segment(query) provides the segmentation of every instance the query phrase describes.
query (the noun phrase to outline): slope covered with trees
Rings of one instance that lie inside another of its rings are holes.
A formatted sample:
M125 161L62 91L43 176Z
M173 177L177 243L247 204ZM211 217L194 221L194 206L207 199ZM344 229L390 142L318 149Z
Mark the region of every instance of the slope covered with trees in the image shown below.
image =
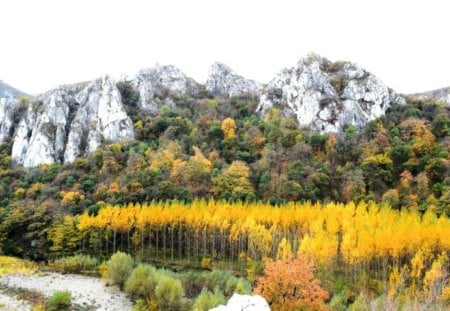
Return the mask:
M257 103L255 98L216 99L204 94L193 97L172 97L174 105L164 107L154 116L138 109L139 94L128 81L122 81L117 83L135 128L136 140L128 143L105 143L87 158L78 158L73 163L44 165L28 169L11 166L11 141L6 141L0 148L0 253L38 260L47 260L79 252L105 258L119 250L131 253L142 260L163 263L179 260L205 266L226 263L253 282L262 274L265 259L282 260L299 253L316 262L324 285L330 291L337 293L327 276L335 280L344 279L355 290L365 289L379 294L383 285L389 284L391 299L407 288L436 296L433 285L449 278L444 272L448 269L450 197L450 108L434 100L408 98L406 104L391 108L384 116L371 122L359 133L351 125L341 134L322 134L299 127L296 120L275 107L262 118L254 114Z

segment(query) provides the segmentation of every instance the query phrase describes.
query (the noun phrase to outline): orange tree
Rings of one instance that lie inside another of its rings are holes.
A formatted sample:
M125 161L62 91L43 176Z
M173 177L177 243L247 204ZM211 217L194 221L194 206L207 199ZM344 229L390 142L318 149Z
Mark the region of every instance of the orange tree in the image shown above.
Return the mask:
M270 261L265 265L264 276L259 279L254 292L266 298L273 310L287 311L290 310L328 310L324 302L329 297L328 293L320 287L320 281L314 277L314 264L304 256L300 255L296 258L293 257L283 260Z

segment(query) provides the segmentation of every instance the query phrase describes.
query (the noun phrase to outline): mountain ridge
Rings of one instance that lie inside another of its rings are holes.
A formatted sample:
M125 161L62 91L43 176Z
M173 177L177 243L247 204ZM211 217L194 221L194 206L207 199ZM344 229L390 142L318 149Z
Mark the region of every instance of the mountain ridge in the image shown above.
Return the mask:
M209 97L221 99L236 97L258 98L258 105L254 113L261 116L274 107L279 107L285 115L294 115L300 127L308 127L319 132L342 132L349 124L360 130L370 121L383 115L391 106L404 104L405 99L384 84L376 77L361 67L350 62L332 62L318 54L309 54L292 67L281 70L272 80L265 84L242 77L229 67L219 62L214 63L211 67L205 84L200 84L173 65L158 66L140 70L130 82L133 89L138 95L137 110L150 115L156 115L163 106L176 107L176 101L184 97ZM91 81L62 85L38 95L34 99L38 104L34 111L30 106L18 117L16 116L20 106L19 96L27 95L2 82L0 86L5 85L1 98L0 113L0 139L13 138L12 157L14 163L28 167L46 163L73 161L77 156L85 156L96 149L102 142L134 139L134 128L114 79L106 75L98 79ZM20 120L15 127L12 121L15 116ZM105 112L98 106L107 103Z
M419 93L415 93L410 95L411 96L422 98L432 98L440 101L444 103L445 104L450 105L450 85L449 87L445 87L436 89L429 91Z

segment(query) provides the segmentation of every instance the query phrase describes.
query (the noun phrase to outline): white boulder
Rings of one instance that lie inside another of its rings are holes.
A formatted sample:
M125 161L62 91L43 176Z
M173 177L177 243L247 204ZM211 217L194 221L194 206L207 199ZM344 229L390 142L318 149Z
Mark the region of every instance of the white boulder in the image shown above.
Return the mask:
M270 311L270 308L266 300L262 297L257 295L253 296L247 295L234 294L228 302L226 306L221 305L208 311Z

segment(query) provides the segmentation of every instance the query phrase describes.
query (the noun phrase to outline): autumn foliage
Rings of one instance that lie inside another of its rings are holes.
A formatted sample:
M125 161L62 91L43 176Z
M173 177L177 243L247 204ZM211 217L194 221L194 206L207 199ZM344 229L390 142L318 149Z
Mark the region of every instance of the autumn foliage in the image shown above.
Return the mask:
M284 249L290 249L294 254L300 253L315 260L317 264L335 266L338 262L351 267L394 263L398 264L413 258L417 252L426 247L431 254L450 251L450 221L445 215L437 216L431 211L422 215L413 211L398 211L382 205L362 202L356 205L352 202L345 204L329 203L325 204L297 203L290 203L275 208L269 204L257 203L228 203L198 200L190 204L174 202L143 204L130 204L124 207L107 205L100 209L97 215L85 213L79 217L78 228L87 240L94 235L104 238L98 246L103 248L108 244L117 247L120 239L120 247L142 251L142 255L154 256L159 251L180 257L195 258L214 253L214 258L226 260L237 260L241 252L245 252L256 261L265 258L276 258L281 241ZM154 254L146 251L147 246L152 246Z
M265 275L258 280L258 285L253 292L262 296L267 300L274 311L281 310L279 311L303 310L307 311L320 310L328 310L323 301L329 298L329 294L320 287L320 281L314 277L314 263L302 255L283 260L270 261L266 264L264 272Z
M233 139L236 135L236 128L237 130L236 122L231 118L227 118L222 121L222 123L221 128L226 139Z

